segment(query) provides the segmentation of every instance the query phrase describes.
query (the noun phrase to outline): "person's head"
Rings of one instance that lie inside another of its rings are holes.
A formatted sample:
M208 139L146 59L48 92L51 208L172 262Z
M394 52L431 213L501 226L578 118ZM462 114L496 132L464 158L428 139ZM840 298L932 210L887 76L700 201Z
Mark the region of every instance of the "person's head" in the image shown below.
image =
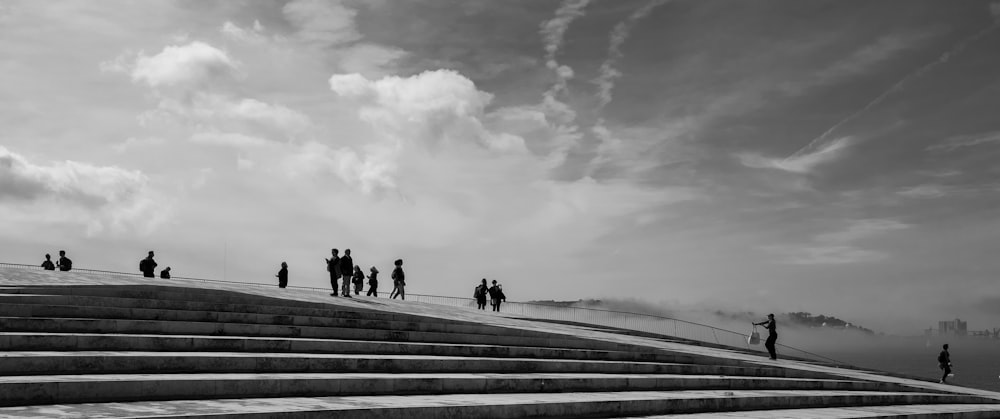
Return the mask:
M354 270L357 272L361 272L361 269L359 265L355 265Z
M64 250L60 250L59 253L60 256L65 256L65 252L66 253Z
M395 266L402 266L403 262L403 260L401 259L396 259L394 263Z
M171 268L169 266L164 269L166 272L170 272Z
M773 320L774 318L774 314L768 314L768 316L767 316L769 320Z
M948 344L944 344L943 347L944 350L948 350L949 346Z
M344 252L345 256L350 256L351 252L351 250L349 249L345 249Z
M282 269L283 268L287 268L287 263L283 261L281 264Z
M370 269L370 271L374 273L378 273L378 271L376 267L374 266L373 265Z
M487 279L485 278L482 279L482 284L485 285L487 284Z
M332 249L331 250L331 254L335 256L337 256L339 252L338 249L334 248Z
M47 260L51 259L51 255L49 254L45 254L45 256L46 260Z
M495 285L497 284L497 281L496 280L492 280L492 284Z
M153 257L154 256L154 252L153 251L149 251L148 254L149 257Z

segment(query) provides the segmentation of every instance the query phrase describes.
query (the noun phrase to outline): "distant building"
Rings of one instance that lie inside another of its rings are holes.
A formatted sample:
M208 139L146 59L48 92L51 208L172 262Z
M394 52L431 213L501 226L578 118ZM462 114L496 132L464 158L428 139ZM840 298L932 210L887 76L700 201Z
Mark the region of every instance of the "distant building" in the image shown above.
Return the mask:
M952 321L939 321L938 333L942 336L952 335L961 336L967 336L967 322L956 319Z

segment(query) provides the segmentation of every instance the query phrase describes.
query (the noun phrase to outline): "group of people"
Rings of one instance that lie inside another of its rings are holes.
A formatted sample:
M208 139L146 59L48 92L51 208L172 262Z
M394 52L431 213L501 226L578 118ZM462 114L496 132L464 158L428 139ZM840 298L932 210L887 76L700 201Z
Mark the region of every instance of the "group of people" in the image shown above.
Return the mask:
M40 266L45 270L53 271L57 269L61 271L70 271L72 268L72 260L66 257L66 252L63 250L59 250L59 258L54 264L51 258L51 254L45 254L45 259Z
M480 285L475 288L473 296L477 303L477 308L481 310L485 310L487 295L489 298L492 311L499 312L500 310L500 304L506 300L505 296L502 289L502 286L498 284L496 280L492 281L492 287L487 287L487 279L483 278Z
M354 264L350 249L345 249L342 257L335 247L331 252L331 258L325 258L326 269L329 273L332 290L331 296L342 296L351 298L351 289L353 285L354 295L360 295L364 286L365 275L359 265ZM394 261L395 267L391 275L393 282L394 288L390 294L390 298L399 297L405 301L405 274L402 268L403 263L402 259L398 259ZM367 296L378 297L378 269L372 265L367 276L369 288ZM288 283L288 262L281 262L281 268L277 274L279 288L286 288Z

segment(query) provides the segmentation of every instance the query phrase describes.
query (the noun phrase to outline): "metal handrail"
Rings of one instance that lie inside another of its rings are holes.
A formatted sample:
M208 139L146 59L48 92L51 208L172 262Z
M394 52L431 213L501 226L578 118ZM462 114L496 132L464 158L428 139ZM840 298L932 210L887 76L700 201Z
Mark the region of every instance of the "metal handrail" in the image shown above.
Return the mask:
M677 338L758 352L762 350L750 346L745 334L700 323L651 314L580 307L571 307L533 302L505 302L502 306L505 313L541 319L579 323L671 336ZM407 293L409 299L426 303L474 309L477 302L471 298L454 297ZM784 353L793 352L803 358L831 363L838 365L847 365L843 362L788 345L776 344ZM273 287L274 283L264 283L174 276L170 279L189 280L216 283ZM141 274L82 268L73 268L73 271L85 272L114 277L141 278ZM34 265L0 262L0 267L23 269L41 270L40 265ZM287 286L294 289L327 291L327 288L299 286Z

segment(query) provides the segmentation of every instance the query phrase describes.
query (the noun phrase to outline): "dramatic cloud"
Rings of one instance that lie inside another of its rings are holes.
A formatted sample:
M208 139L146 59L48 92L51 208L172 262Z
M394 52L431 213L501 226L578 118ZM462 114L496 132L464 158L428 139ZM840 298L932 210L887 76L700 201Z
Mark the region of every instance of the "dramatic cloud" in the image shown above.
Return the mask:
M16 220L24 217L25 213L9 213L11 209L35 208L30 214L50 223L70 223L85 226L88 233L93 234L108 228L116 232L131 230L142 232L152 231L162 219L162 207L158 207L151 193L149 179L139 171L132 171L110 166L97 166L71 161L66 161L49 165L39 165L32 163L20 155L0 146L0 199L11 204L3 214Z
M238 68L238 63L229 57L227 53L203 42L195 41L186 45L180 46L167 46L157 55L149 56L139 53L129 73L133 81L145 83L152 87L169 86L181 84L195 84L206 81L221 75L230 74ZM116 68L112 65L105 68Z

